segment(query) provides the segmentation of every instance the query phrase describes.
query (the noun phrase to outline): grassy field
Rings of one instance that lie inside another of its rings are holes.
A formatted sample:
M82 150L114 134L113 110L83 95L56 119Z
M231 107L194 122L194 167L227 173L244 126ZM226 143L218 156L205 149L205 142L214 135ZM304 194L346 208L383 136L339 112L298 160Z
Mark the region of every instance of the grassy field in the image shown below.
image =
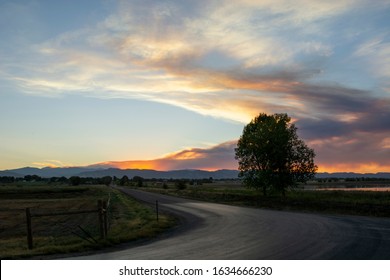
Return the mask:
M90 186L49 185L42 183L21 183L0 185L0 259L40 258L44 255L58 254L88 251L140 239L153 237L174 225L174 219L167 216L160 215L157 223L154 210L143 205L131 198L114 189L102 185ZM160 184L149 183L141 189L148 191L213 202L243 206L282 210L390 217L390 192L336 191L328 191L302 190L289 192L285 198L278 195L264 197L261 193L255 190L246 188L236 181L218 181L210 184L196 185L188 185L183 189L179 189L174 183ZM32 217L32 225L34 249L28 250L27 246L26 213L25 208L29 207L33 215L40 214L97 209L97 200L107 200L110 196L110 204L108 215L109 225L108 236L106 240L101 240L97 213L40 217Z
M54 186L37 183L24 183L16 185L0 185L0 259L18 259L35 257L43 255L87 251L134 240L153 237L175 224L175 220L161 214L157 223L154 211L116 190L105 186L72 186L64 185ZM31 250L27 250L26 207L30 208L33 215L39 214L91 210L97 209L97 200L107 200L110 196L110 204L108 215L109 227L107 239L103 241L100 237L98 213L94 213L41 217L32 217L33 241L35 247Z
M229 204L233 205L254 207L281 210L343 214L390 217L390 191L379 192L375 191L345 191L333 190L329 191L325 190L297 190L288 192L286 196L274 195L265 197L259 192L255 190L245 188L238 182L231 181L221 182L215 182L215 183L192 186L188 185L185 189L179 190L173 185L166 185L165 188L151 184L143 189L149 191L212 202Z

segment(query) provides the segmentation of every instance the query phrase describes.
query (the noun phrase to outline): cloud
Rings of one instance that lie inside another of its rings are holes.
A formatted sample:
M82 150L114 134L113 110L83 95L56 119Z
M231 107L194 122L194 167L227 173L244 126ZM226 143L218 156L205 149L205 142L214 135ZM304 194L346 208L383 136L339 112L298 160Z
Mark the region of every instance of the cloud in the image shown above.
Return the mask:
M227 142L208 148L192 148L179 151L154 160L139 160L116 162L105 162L96 164L92 166L112 167L124 169L152 169L165 171L166 170L193 169L211 170L226 169L237 169L238 166L234 154L234 149L236 146L237 140Z
M195 4L189 9L180 1L163 2L147 1L142 5L123 1L119 9L94 28L86 28L62 34L55 38L34 46L34 59L27 58L19 70L25 75L13 76L13 80L31 93L48 95L70 93L90 95L103 98L122 97L144 99L172 104L197 112L242 122L247 122L261 110L271 112L275 110L290 112L293 107L298 110L297 115L312 115L314 105L319 113L330 110L350 108L346 101L354 107L354 100L343 95L350 95L359 90L312 84L309 80L322 74L321 64L310 64L300 61L299 56L307 56L311 59L331 56L333 47L319 37L307 37L301 22L316 24L321 19L342 14L349 5L353 5L357 1L300 1L299 5L283 1L262 1L258 4L251 1L226 1L220 6L215 0ZM295 41L286 35L292 29L297 29ZM211 59L214 67L207 63Z
M75 92L105 98L123 97L145 99L172 104L202 113L243 122L250 120L254 114L252 107L271 110L275 107L284 108L280 101L287 101L286 108L302 103L301 97L295 95L294 88L305 91L306 80L321 74L320 67L299 62L298 56L327 57L332 53L332 46L312 37L306 37L301 22L314 23L319 19L340 14L356 1L301 1L293 5L287 1L263 1L256 3L252 1L223 1L223 5L217 1L198 1L189 8L182 1L148 1L140 3L123 1L115 12L94 28L86 28L62 34L55 38L34 46L36 59L27 58L21 69L25 75L12 78L26 90L40 94L62 94L66 92ZM297 28L297 40L292 40L285 34L292 28ZM226 104L242 104L233 108L238 112L232 115ZM215 67L207 64L210 59ZM310 110L306 109L306 114L311 114ZM208 99L213 102L211 107Z
M320 168L320 171L326 171L330 172L340 170L359 172L367 173L368 172L374 172L390 170L390 150L386 144L385 137L389 134L376 134L360 132L356 132L346 136L336 136L322 140L318 139L307 143L316 151L317 155L316 161Z
M71 166L71 164L67 164L62 162L63 161L55 160L45 160L42 162L34 162L32 163L34 167L35 166L40 168L47 167L53 167L51 168L60 167L67 167Z
M384 86L388 93L389 92L390 82L388 82L390 75L390 33L387 31L386 33L379 35L364 42L358 46L354 54L357 57L362 59L368 66L370 71L383 80Z
M309 147L314 149L317 155L315 161L319 168L319 172L340 172L338 171L366 173L390 170L390 142L389 137L385 138L388 134L383 134L373 135L369 133L360 132L345 136L328 136L322 139L319 138L305 142ZM125 169L150 169L166 171L167 170L192 169L212 170L225 169L238 169L238 164L235 158L235 154L234 150L237 144L237 140L233 140L208 148L191 148L182 150L157 159L151 160L113 161L95 164L94 166L106 167Z
M386 170L390 170L390 150L387 144L388 136L390 132L390 117L389 113L390 103L387 99L379 100L361 97L363 100L356 98L360 102L352 103L345 110L343 115L342 110L334 112L334 116L329 115L323 118L301 119L297 121L298 132L316 152L317 156L316 161L320 168L320 171L335 171L340 170L360 172L374 172ZM349 102L345 99L347 106Z

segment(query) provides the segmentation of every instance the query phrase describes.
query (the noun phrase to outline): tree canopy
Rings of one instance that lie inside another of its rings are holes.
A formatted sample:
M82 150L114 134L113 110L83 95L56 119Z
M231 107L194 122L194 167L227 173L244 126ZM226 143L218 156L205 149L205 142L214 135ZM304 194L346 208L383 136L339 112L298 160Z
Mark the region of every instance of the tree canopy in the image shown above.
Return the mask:
M299 139L297 133L297 128L291 122L291 118L286 114L279 114L269 115L261 113L245 126L242 134L238 142L235 152L239 165L239 175L243 180L246 186L262 190L265 196L270 191L277 191L284 195L287 189L296 187L298 182L305 182L314 177L317 167L314 163L314 159L315 155L314 150L307 147L303 140Z

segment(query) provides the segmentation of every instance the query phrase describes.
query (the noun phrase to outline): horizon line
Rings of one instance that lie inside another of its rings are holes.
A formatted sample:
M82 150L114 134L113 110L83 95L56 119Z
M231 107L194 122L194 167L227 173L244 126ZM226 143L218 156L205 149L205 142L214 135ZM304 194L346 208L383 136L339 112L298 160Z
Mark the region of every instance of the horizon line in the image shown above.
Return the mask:
M4 169L0 170L0 172L11 172L15 170L23 169L27 168L43 170L44 169L57 169L78 168L98 170L107 170L111 169L118 170L129 170L150 171L164 172L179 171L201 171L208 172L225 171L223 170L232 171L240 171L237 169L233 169L225 168L209 170L207 169L187 168L177 169L161 170L157 169L139 168L130 168L108 167L102 167L91 165L85 166L49 166L39 167L27 166L9 169ZM333 172L325 171L320 171L315 174L322 174L320 173L331 174L343 173L358 174L373 174L390 173L390 171L363 172L349 171L331 171Z

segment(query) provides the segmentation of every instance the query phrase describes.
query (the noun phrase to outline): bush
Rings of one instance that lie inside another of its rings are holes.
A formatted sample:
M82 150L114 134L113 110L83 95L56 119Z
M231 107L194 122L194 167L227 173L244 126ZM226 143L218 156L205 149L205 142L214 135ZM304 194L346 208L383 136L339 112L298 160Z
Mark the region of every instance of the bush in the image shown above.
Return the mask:
M186 189L187 185L186 187L186 182L183 180L179 180L175 182L175 186L177 190L182 190Z

